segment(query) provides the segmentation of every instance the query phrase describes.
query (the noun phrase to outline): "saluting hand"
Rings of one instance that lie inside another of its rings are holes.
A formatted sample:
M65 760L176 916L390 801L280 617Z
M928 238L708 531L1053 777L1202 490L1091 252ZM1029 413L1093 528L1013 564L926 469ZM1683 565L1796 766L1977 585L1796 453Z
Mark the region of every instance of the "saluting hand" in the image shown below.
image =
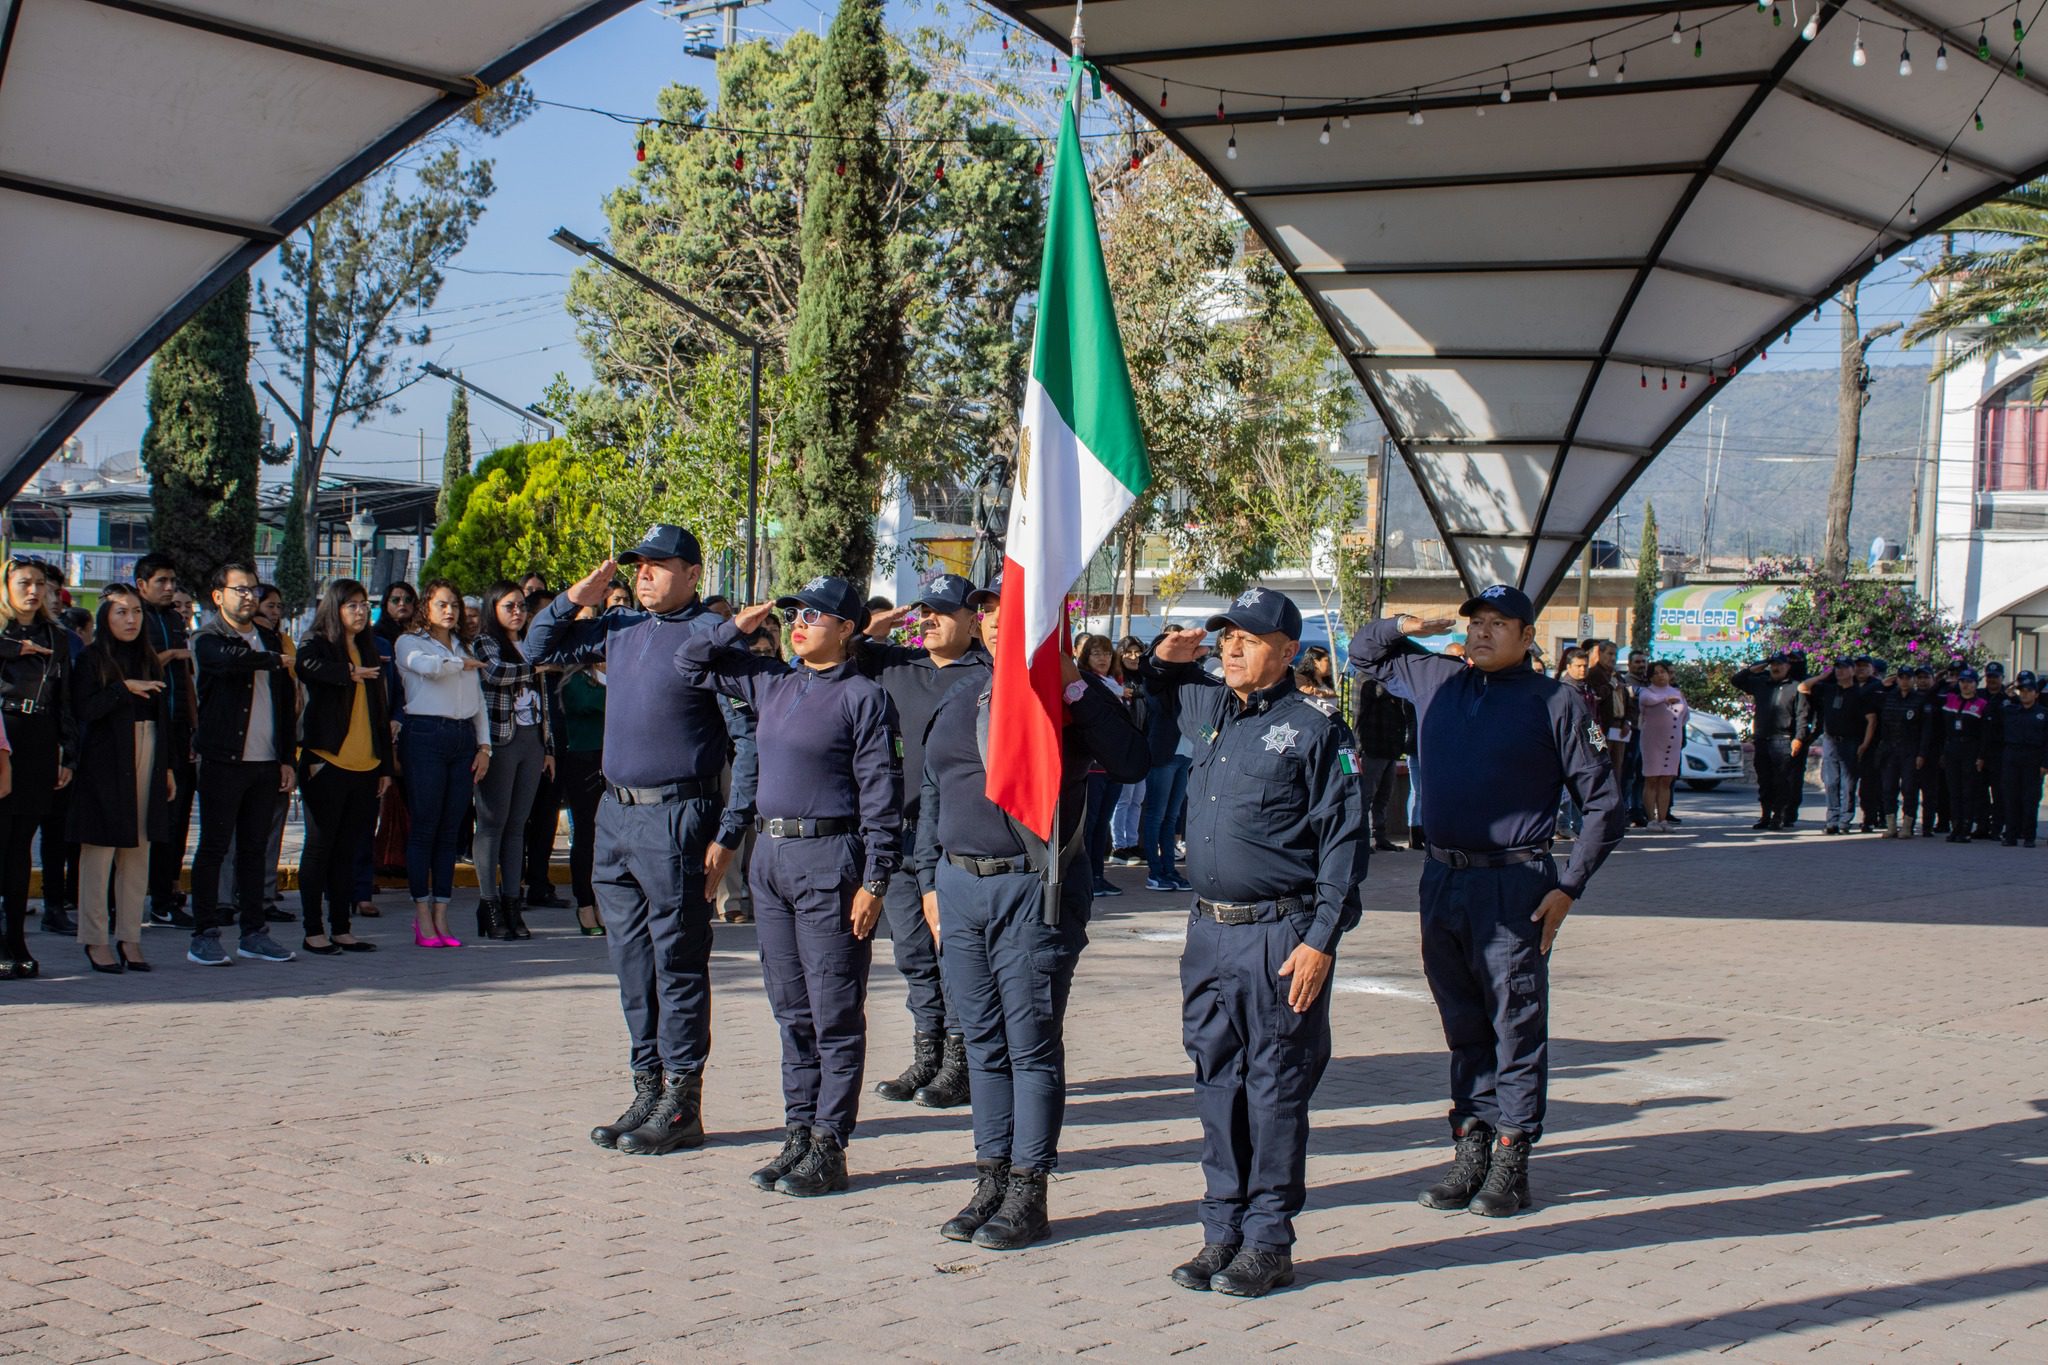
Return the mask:
M1574 906L1574 899L1560 889L1550 891L1530 917L1532 921L1541 923L1540 952L1547 956L1550 952L1561 925Z
M914 604L894 608L888 611L873 614L864 632L870 639L885 640L896 629L902 626L917 609Z
M1278 976L1292 979L1288 995L1289 1006L1296 1014L1305 1013L1317 1000L1334 965L1334 955L1321 952L1304 943L1294 949L1278 970Z
M742 635L751 634L763 625L770 613L774 610L773 602L752 605L737 613L733 619L733 624Z
M1401 634L1410 637L1435 635L1447 633L1455 629L1457 625L1457 617L1443 617L1423 618L1405 614L1399 620Z
M883 900L863 887L855 892L852 902L850 916L852 933L856 939L867 939L872 933L880 917L883 907Z
M617 573L618 565L615 559L609 558L566 590L565 594L571 602L580 607L602 606L606 592Z
M1190 627L1169 630L1154 648L1153 654L1161 662L1171 664L1183 664L1193 662L1208 633L1205 629Z

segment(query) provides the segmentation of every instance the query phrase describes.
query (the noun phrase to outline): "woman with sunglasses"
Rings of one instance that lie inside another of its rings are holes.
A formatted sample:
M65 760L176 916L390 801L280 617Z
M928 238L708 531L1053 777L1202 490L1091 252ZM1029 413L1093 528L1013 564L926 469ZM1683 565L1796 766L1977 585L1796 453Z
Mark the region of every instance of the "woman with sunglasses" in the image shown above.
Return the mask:
M479 935L509 941L532 938L523 918L524 841L528 818L541 782L554 772L552 724L542 683L520 649L528 621L524 594L517 584L502 580L491 587L482 602L483 622L471 649L484 666L481 673L493 755L489 770L477 784L473 859L480 885Z
M379 802L391 779L391 741L386 714L382 660L370 633L368 592L361 582L346 578L330 581L297 656L297 675L307 698L301 719L300 786L305 814L306 837L300 872L304 947L311 954L326 956L374 951L375 945L360 941L351 934L351 909L356 899L356 852L374 828Z
M56 621L53 592L40 562L12 557L5 563L4 586L0 586L0 715L13 756L12 792L0 801L0 893L4 893L4 936L0 936L0 975L26 979L39 975L39 967L25 941L32 843L51 806L56 791L70 784L76 762L76 721L72 710L70 641Z
M851 663L852 640L870 616L859 590L841 578L819 578L773 606L794 609L790 637L795 667L750 651L745 641L769 617L766 603L685 639L675 658L685 680L747 705L755 714L759 763L757 843L749 875L765 989L782 1036L786 1139L781 1151L751 1178L759 1188L796 1196L822 1195L847 1188L844 1148L854 1131L865 1060L865 1001L872 935L888 880L899 860L901 778L896 715L886 693Z

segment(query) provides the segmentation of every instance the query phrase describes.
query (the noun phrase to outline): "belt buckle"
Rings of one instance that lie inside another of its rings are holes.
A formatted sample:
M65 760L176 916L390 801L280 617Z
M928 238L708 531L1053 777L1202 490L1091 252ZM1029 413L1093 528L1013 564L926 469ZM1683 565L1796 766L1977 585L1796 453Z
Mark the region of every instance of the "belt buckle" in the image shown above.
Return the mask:
M1468 854L1462 850L1454 849L1445 850L1446 860L1455 870L1465 870L1470 868L1471 860Z
M1212 913L1219 924L1230 925L1246 925L1254 922L1256 914L1256 906L1241 904L1222 904L1212 903Z
M33 715L39 710L34 698L20 699L17 704L19 713L25 715Z

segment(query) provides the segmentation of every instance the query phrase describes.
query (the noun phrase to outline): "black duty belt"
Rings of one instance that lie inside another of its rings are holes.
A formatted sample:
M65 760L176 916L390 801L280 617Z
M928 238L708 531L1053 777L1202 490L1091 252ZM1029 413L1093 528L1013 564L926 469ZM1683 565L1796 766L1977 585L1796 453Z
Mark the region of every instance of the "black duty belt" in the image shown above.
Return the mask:
M0 699L0 712L25 715L32 715L41 709L34 698L5 697Z
M1247 902L1221 902L1197 898L1196 907L1199 914L1225 925L1244 925L1259 922L1273 922L1310 908L1311 902L1305 897L1291 896L1269 901Z
M1455 869L1478 868L1499 868L1533 861L1549 854L1548 846L1533 846L1506 850L1474 852L1440 847L1432 844L1427 847L1427 857Z
M849 834L858 831L858 821L842 817L818 819L780 819L756 818L755 831L775 838L815 838Z
M945 855L948 862L978 878L1034 871L1029 862L1023 855L1001 858L983 858L949 852Z
M708 779L697 779L644 787L629 787L607 784L607 791L617 804L628 806L656 806L717 797L719 793L717 781Z

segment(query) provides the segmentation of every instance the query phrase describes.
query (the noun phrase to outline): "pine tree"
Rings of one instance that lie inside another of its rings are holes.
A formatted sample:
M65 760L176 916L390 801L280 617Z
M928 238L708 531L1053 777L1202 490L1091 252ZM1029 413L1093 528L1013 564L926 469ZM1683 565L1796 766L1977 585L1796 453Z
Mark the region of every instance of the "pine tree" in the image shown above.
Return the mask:
M1646 651L1650 648L1654 632L1655 605L1661 584L1661 566L1658 530L1653 504L1646 504L1643 519L1630 632L1631 650Z
M294 496L288 508L276 562L275 579L288 614L296 615L312 603L314 592L313 576L308 554L303 500Z
M257 523L257 490L263 442L257 405L248 379L250 286L246 275L234 281L200 309L157 353L147 383L147 421L140 458L151 479L153 547L173 559L182 583L202 598L212 571L225 560L252 557Z
M447 435L441 488L436 507L437 521L448 520L450 493L456 481L470 473L471 453L467 393L462 387L456 385L447 418Z
M878 434L902 384L906 361L900 291L887 262L884 204L893 179L885 173L879 130L889 72L880 0L843 0L829 33L811 111L811 149L800 244L803 271L788 357L799 387L787 422L794 456L776 483L783 533L776 562L785 583L833 574L864 583L872 570L875 543L873 517L879 494Z

